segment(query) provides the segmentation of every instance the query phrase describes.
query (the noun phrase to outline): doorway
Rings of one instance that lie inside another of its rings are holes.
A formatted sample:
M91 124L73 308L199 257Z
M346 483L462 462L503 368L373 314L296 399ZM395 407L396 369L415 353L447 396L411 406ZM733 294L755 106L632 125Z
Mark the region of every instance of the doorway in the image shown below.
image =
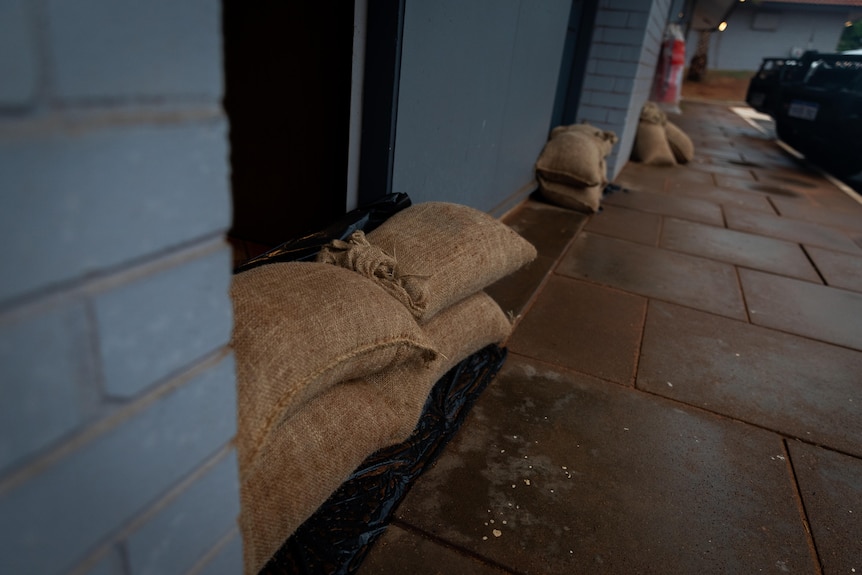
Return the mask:
M354 6L354 1L320 3L292 0L264 0L258 1L222 0L222 19L225 83L224 108L230 123L230 154L233 221L229 236L235 245L251 246L245 255L251 257L285 241L315 231L345 213L349 144Z

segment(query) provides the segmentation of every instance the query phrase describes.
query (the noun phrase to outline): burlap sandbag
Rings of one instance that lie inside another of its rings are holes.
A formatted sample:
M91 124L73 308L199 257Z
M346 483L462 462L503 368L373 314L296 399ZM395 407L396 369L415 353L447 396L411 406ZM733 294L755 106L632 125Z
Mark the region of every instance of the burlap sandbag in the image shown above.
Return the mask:
M401 362L415 360L421 364L437 357L432 344L406 308L372 281L343 268L311 262L269 264L235 275L231 287L234 315L234 327L231 344L236 357L238 388L238 420L237 447L241 468L254 459L266 437L280 420L288 416L313 397L338 382L367 375Z
M632 159L648 165L665 166L671 166L676 164L676 160L668 142L664 125L639 121L632 153Z
M563 125L555 127L551 133L550 138L554 138L555 136L565 132L581 132L592 136L598 141L602 143L601 147L604 157L608 155L612 149L613 145L617 143L618 138L614 132L610 131L602 130L588 123L578 123L580 124Z
M687 134L676 125L668 120L665 125L665 130L668 143L677 162L683 164L690 162L694 156L694 144Z
M542 176L538 175L539 190L542 197L552 204L589 214L597 212L600 205L603 187L602 185L582 187L577 187L545 180Z
M240 527L243 537L246 575L255 575L284 542L349 476L364 459L379 449L406 440L415 428L431 387L455 364L487 345L504 341L511 331L511 325L497 304L485 294L480 292L441 312L424 327L428 336L442 352L430 365L410 360L370 377L343 383L314 398L300 411L284 422L270 438L260 456L249 469L241 469L241 504Z
M427 275L412 275L404 270L394 257L368 241L363 231L357 229L346 241L336 240L322 248L315 261L341 266L361 274L375 281L400 302L416 317L422 317L426 311L428 300Z
M508 226L484 212L459 204L440 202L428 202L414 205L394 215L367 236L368 241L394 257L403 274L425 278L428 299L419 318L420 323L426 322L441 310L482 289L522 267L537 257L535 248Z
M655 102L647 101L642 108L631 155L632 160L650 165L665 166L671 166L676 164L676 160L668 142L665 127L667 120L666 115Z
M606 143L586 131L576 130L563 130L556 133L545 145L535 165L535 172L547 180L573 186L592 186L600 184L603 176L600 169L600 161L607 153Z

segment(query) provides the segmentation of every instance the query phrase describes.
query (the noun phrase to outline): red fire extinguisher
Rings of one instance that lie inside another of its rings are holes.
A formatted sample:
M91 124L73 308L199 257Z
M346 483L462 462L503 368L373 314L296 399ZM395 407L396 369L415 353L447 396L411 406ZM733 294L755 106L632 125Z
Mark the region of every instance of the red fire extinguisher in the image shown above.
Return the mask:
M654 82L652 99L666 107L676 108L677 112L681 94L682 82L685 59L685 43L681 29L678 24L669 24L664 39Z

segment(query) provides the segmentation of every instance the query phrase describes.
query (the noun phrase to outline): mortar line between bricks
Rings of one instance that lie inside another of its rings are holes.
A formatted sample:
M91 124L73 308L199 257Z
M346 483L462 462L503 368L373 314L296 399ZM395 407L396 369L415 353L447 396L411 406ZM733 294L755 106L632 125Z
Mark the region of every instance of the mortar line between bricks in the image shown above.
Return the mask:
M194 361L193 363L157 382L141 395L119 406L109 414L88 424L60 439L59 443L49 446L42 452L16 466L0 478L0 499L18 487L101 436L113 430L195 378L206 373L232 354L232 350L225 345Z
M131 535L179 497L190 487L225 459L234 449L232 441L224 445L176 483L168 487L165 492L159 495L157 500L140 511L131 519L112 532L90 553L73 568L69 575L83 575L107 554L114 545L122 544ZM216 544L225 542L230 535L238 530L234 525L228 533L222 536ZM125 562L128 563L128 551L123 544L126 558Z
M166 127L197 123L201 124L225 122L225 116L218 104L210 99L173 99L163 105L141 101L112 100L105 102L61 104L57 103L39 104L36 109L13 115L4 115L0 130L0 138L29 138L55 136L59 133L73 133L77 136L82 134L129 126Z
M794 495L806 535L807 542L816 568L819 575L823 575L823 565L819 551L811 527L811 523L808 512L806 508L795 467L786 438L782 442L787 461L787 465L790 478L794 488Z
M511 575L525 575L521 572L513 569L497 561L466 548L451 542L441 537L428 532L403 520L396 518L391 523L405 530L439 545L463 555L479 561L487 565L491 566Z
M833 446L827 445L783 431L721 412L711 410L701 406L678 399L666 396L650 390L624 384L593 374L530 356L509 349L509 357L520 357L530 362L544 365L555 370L570 374L584 376L603 384L611 384L619 388L634 393L641 394L687 408L704 415L749 426L778 436L786 440L794 440L815 447L826 450L855 459L862 460L862 456L844 450Z
M220 538L216 542L187 572L185 575L197 575L203 571L218 555L223 550L227 547L235 537L241 537L238 527L234 526Z

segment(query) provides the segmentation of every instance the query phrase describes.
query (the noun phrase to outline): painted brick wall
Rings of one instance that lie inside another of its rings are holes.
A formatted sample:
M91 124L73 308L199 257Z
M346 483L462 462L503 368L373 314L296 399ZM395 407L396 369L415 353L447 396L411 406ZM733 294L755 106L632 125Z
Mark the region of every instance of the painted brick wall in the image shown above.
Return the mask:
M222 94L220 1L216 0L37 0L0 0L0 268L0 376L0 573L121 575L241 573L241 544L235 524L239 509L236 462L231 440L236 431L234 360L227 349L232 322L228 292L232 256L223 238L231 220L226 119L220 105Z
M578 110L577 119L616 133L621 138L608 158L609 176L613 179L628 161L641 108L649 97L652 83L671 4L670 0L601 0L598 8L583 90Z

